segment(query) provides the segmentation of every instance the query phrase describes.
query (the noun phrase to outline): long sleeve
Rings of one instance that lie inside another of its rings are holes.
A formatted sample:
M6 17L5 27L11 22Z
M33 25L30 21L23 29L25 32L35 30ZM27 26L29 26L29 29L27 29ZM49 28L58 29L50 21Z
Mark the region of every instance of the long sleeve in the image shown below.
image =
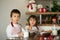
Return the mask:
M25 30L29 32L32 30L28 30L28 26L27 27L26 25Z
M25 32L24 28L22 28L22 32Z
M25 30L28 31L28 26L25 26Z
M38 30L36 27L32 27L31 31L30 29L29 31L28 28L30 26L26 26L25 29L25 30L31 33L39 31Z
M18 34L11 34L12 30L12 27L9 25L6 30L6 31L8 38L17 37L18 37Z
M24 33L24 38L28 37L29 35L29 33L26 29L22 28L22 32Z

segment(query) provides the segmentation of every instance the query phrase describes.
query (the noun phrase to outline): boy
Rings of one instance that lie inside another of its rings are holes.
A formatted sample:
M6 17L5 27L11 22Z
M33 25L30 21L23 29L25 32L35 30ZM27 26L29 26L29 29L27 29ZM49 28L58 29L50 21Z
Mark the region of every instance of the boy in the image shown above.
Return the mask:
M8 25L6 30L7 36L9 39L12 39L16 37L21 37L25 34L23 34L24 29L22 28L20 24L18 24L18 22L20 18L21 14L19 10L17 9L13 9L11 12L10 16L11 18L11 23Z

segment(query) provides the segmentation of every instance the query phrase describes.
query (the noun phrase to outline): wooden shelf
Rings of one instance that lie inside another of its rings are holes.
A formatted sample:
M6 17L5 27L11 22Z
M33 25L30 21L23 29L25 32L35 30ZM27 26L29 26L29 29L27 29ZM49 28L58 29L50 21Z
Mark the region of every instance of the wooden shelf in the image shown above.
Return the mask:
M27 15L34 15L45 14L60 14L60 12L26 12Z
M26 15L39 15L51 14L60 14L60 12L26 12ZM38 26L52 26L54 24L41 24ZM60 26L60 24L55 24L58 26ZM40 16L40 17L41 17L42 16ZM40 22L41 22L41 21L40 20Z
M41 24L38 26L53 26L53 24ZM60 26L60 24L56 24L56 26Z

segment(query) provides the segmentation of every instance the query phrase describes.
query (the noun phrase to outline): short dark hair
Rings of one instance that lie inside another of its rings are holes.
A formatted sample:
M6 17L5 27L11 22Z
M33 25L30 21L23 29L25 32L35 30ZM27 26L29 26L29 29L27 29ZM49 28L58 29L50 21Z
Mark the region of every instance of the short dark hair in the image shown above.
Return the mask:
M30 25L29 21L30 19L31 18L35 19L36 20L36 24L33 26L37 26L38 22L38 20L36 16L35 15L31 15L31 16L30 15L28 19L27 22L28 20L28 25Z
M13 9L11 12L10 17L12 17L12 14L15 13L21 15L20 11L17 9Z

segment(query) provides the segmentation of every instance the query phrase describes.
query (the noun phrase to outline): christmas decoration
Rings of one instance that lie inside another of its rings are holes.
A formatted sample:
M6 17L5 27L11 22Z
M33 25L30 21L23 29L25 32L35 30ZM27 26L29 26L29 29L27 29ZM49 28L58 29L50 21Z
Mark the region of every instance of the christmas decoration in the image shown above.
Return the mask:
M27 6L29 12L36 12L36 5L34 0L30 0L28 5Z
M47 11L45 7L44 9L42 4L40 4L37 6L38 12L46 12Z

